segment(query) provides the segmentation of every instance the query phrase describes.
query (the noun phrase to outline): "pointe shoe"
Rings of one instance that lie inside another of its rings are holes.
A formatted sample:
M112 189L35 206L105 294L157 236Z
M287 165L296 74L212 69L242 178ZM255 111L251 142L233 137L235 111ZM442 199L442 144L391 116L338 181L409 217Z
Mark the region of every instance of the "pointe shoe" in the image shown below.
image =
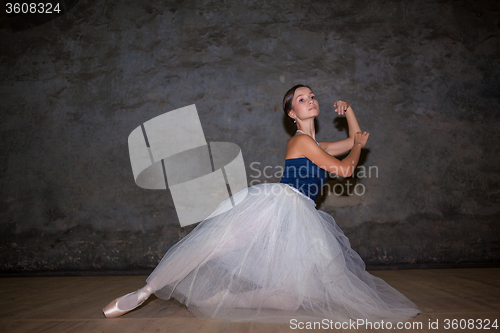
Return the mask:
M113 318L121 316L129 312L138 307L148 299L150 295L154 292L150 286L146 285L147 286L140 289L135 292L130 293L116 299L107 305L103 310L104 316L108 318ZM137 302L138 303L127 309L120 309L119 304L120 300L130 295L135 294L133 293L138 293L137 298Z

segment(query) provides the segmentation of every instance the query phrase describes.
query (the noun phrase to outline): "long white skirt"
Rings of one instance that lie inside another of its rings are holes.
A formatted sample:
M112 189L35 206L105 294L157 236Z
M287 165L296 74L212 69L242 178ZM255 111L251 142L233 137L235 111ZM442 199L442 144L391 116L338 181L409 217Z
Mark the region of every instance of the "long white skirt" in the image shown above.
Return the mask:
M289 185L280 183L264 183L253 186L234 195L235 202L244 199L234 208L227 210L232 205L230 199L225 200L208 218L201 222L184 238L168 250L163 259L147 279L148 284L154 288L156 297L168 300L172 297L185 304L195 316L206 319L211 318L227 321L244 321L289 323L293 319L300 321L320 321L324 319L342 322L359 319L374 321L405 321L420 312L412 302L381 279L366 272L364 263L358 254L352 249L348 240L331 215L316 209L313 201Z

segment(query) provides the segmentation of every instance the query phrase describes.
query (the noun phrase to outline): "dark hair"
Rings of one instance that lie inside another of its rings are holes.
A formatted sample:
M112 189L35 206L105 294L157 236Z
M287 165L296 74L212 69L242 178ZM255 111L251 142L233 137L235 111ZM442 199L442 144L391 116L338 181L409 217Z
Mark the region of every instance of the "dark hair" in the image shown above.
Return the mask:
M293 97L296 90L297 89L302 87L306 87L310 89L312 92L312 89L308 86L300 84L298 84L293 87L287 91L284 97L283 102L283 109L285 114L289 120L293 123L294 123L294 119L288 115L289 112L292 108Z

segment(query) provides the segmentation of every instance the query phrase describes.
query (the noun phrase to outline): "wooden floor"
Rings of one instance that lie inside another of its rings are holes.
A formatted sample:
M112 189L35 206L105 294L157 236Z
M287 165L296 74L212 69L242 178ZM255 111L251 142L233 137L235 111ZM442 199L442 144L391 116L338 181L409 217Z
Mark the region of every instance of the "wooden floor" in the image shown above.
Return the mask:
M84 277L28 277L0 278L0 332L90 332L121 333L134 332L242 332L308 332L314 330L300 329L293 329L289 324L230 323L213 320L200 320L190 313L185 306L174 300L164 301L153 296L139 308L119 318L107 319L103 316L101 309L114 298L135 290L143 286L146 276L89 276ZM465 268L459 269L378 270L370 272L382 278L417 304L423 313L407 323L413 325L421 322L422 328L401 329L367 329L363 326L356 329L339 330L319 329L313 331L358 332L500 332L500 328L496 329L445 329L446 320L461 319L487 319L500 325L500 268ZM438 329L428 329L429 322L438 322Z

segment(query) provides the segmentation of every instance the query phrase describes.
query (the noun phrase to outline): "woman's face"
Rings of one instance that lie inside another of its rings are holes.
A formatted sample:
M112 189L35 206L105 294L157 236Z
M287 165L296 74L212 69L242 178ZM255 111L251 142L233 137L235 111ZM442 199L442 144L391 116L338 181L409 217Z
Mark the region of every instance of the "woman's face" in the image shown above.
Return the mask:
M292 109L291 111L292 117L297 117L302 120L319 115L319 105L317 101L313 92L309 88L305 87L300 87L295 91L292 103Z

